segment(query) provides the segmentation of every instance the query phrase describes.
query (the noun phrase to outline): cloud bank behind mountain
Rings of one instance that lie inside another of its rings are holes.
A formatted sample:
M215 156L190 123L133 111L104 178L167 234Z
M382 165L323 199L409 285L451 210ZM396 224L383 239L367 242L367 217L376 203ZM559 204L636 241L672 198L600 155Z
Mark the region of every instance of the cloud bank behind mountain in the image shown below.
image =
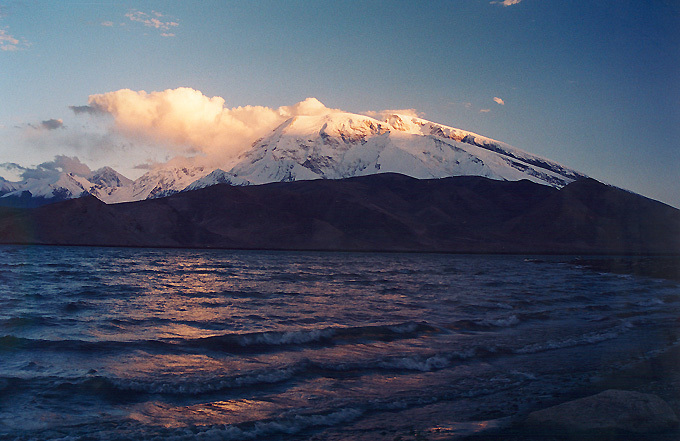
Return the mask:
M114 118L111 130L130 139L164 146L174 154L195 155L205 158L208 162L223 163L230 161L249 148L253 141L264 136L288 118L300 115L315 115L332 111L315 98L309 98L294 105L275 108L249 105L229 108L222 97L208 97L198 90L183 87L156 92L135 91L127 89L89 96L88 106L71 106L75 114L108 114Z

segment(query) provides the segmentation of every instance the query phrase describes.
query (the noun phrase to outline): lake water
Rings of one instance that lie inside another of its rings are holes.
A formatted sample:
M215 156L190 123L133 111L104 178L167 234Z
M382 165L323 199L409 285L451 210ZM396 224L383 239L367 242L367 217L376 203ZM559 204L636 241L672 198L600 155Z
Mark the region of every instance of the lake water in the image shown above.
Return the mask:
M566 263L570 257L554 257L274 252L2 246L0 250L0 439L136 439L282 439L393 439L392 428L445 424L448 435L469 433L495 424L538 403L588 385L593 379L675 344L680 308L680 282L602 273Z

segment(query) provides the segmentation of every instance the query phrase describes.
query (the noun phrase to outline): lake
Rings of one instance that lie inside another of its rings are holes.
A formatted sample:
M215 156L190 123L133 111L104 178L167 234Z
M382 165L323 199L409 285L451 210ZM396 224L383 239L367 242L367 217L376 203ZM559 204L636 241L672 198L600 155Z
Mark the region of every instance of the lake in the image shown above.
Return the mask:
M504 424L511 416L589 385L597 378L676 345L680 304L680 282L632 275L604 273L571 263L572 257L418 254L343 253L17 246L0 246L0 438L21 440L76 439L207 439L394 439L393 428L445 424L448 435L462 435Z

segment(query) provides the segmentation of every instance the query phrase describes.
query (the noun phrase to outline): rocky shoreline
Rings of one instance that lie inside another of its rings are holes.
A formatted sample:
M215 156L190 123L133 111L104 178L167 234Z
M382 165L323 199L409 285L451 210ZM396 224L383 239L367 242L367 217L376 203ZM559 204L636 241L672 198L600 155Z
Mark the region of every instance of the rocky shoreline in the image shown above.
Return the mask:
M677 441L680 437L678 418L680 411L680 345L675 345L666 351L595 379L587 385L518 410L515 415L501 414L491 409L480 409L476 419L460 421L461 411L446 401L395 412L383 412L361 421L339 428L328 429L309 437L310 441L545 441Z
M504 429L486 431L463 439L471 441L485 441L500 440L515 441L612 440L626 440L675 441L680 439L680 428L677 424L677 419L680 414L680 346L676 345L669 350L652 358L643 360L594 382L591 387L575 392L575 397L571 397L562 404L539 409L520 418ZM637 394L644 394L648 397L656 397L667 405L674 415L675 423L670 422L662 415L666 412L657 408L654 418L650 418L646 415L638 415L646 422L636 425L641 430L635 431L625 424L631 423L635 416L623 420L618 428L612 427L599 429L578 427L584 419L558 422L554 417L557 411L563 411L563 416L574 415L588 411L591 420L599 419L593 397L611 390L622 391L612 403L617 402L625 407L636 408L634 401ZM661 417L656 426L648 424L657 417Z

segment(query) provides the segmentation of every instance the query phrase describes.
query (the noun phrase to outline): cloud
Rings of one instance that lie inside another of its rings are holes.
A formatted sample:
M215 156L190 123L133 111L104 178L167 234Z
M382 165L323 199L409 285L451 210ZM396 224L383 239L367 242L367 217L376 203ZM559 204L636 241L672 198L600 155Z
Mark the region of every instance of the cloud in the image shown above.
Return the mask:
M504 105L505 104L503 99L502 99L498 97L494 97L493 100L494 101L498 104L500 105Z
M63 120L59 119L50 119L41 122L41 127L44 129L49 130L53 130L61 128L64 128Z
M115 24L111 21L105 21L101 22L101 25L107 27L113 27L114 25Z
M26 48L30 45L24 41L21 41L8 33L7 28L3 29L0 29L0 50L5 51L16 51L21 50Z
M161 145L175 154L199 155L210 161L223 164L247 150L255 140L264 136L290 117L301 115L317 115L333 111L314 98L309 98L292 106L283 106L276 109L260 106L244 106L229 108L225 106L225 100L220 97L208 97L194 89L184 87L157 92L136 91L125 89L103 94L91 95L88 100L88 106L70 106L77 113L104 113L113 116L112 131L136 142Z
M87 165L83 163L76 157L71 157L64 155L56 155L53 161L44 162L33 168L23 167L17 164L11 163L0 164L3 169L10 171L19 172L19 175L22 180L31 179L36 179L51 178L63 172L86 177L91 174L91 170Z
M22 129L29 128L40 131L47 130L47 131L54 130L62 128L65 128L64 124L62 119L47 119L49 120L44 120L39 123L27 123L15 126L15 128Z
M26 168L16 163L6 162L8 163L0 163L0 177L10 181L20 181L23 172Z
M168 32L173 28L178 27L179 23L175 21L163 21L159 19L164 17L164 15L156 11L154 11L150 14L134 9L133 9L124 15L132 21L142 23L144 26L154 28L161 31L161 35L165 37L171 37L176 35L174 33Z
M494 4L499 4L504 6L505 7L511 6L514 5L518 4L523 0L504 0L502 1L493 1L489 3Z
M97 114L102 113L97 109L87 105L83 105L81 106L68 106L76 115L81 114Z
M491 109L485 108L484 109L480 109L479 112L480 113L487 113L491 112Z
M87 165L83 163L75 156L71 157L64 155L57 155L53 161L41 163L36 167L40 169L51 170L61 172L72 173L77 175L86 176L92 172Z

